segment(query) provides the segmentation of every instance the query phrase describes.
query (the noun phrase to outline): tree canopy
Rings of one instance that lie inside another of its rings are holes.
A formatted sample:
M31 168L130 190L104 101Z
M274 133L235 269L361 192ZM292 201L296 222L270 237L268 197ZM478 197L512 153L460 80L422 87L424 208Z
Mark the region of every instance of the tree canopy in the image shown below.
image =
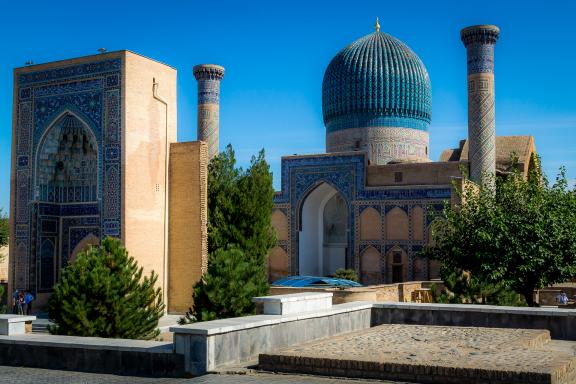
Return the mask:
M61 279L54 287L54 291L48 302L49 317L56 324L49 329L52 334L114 338L153 339L159 334L158 327L159 318L163 315L164 306L160 289L155 287L157 276L153 271L149 277L143 277L143 268L138 266L135 260L130 257L119 239L107 237L99 247L91 246L78 254L76 260L63 269Z
M433 243L424 250L422 255L442 261L444 277L457 270L469 271L472 275L486 283L503 285L523 295L528 305L533 306L533 290L571 279L576 275L576 193L568 187L565 171L562 167L553 185L540 172L538 167L533 167L526 178L516 170L495 180L495 190L489 186L494 185L494 181L489 181L478 189L464 188L460 195L461 203L454 206L447 205L433 227Z
M8 219L3 212L3 208L0 208L0 247L2 247L8 245L9 227L8 223Z
M252 158L249 168L245 170L236 166L235 154L230 144L225 150L211 160L208 175L208 270L201 281L194 286L194 306L187 314L183 322L211 320L217 318L233 317L252 313L255 307L251 300L253 296L265 295L268 291L267 270L267 255L275 243L275 235L271 222L271 215L273 207L273 194L272 177L263 150Z

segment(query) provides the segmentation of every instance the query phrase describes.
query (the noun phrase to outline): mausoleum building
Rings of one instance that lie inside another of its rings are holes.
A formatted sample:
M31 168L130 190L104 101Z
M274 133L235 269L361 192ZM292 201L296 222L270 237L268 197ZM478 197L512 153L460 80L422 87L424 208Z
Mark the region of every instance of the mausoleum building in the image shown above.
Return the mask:
M289 275L331 276L338 268L355 269L364 284L375 284L439 278L439 266L436 262L418 257L418 253L431 239L431 211L441 210L445 202L455 198L454 182L462 179L462 169L469 173L473 182L481 182L482 176L510 170L512 153L517 154L522 172L527 172L535 148L532 136L496 137L495 132L494 87L494 46L499 35L499 28L488 25L475 26L463 29L461 37L467 49L469 122L469 136L453 149L444 150L439 161L429 160L429 127L432 117L431 83L425 65L408 46L396 38L381 31L377 22L375 31L355 41L340 51L327 66L322 86L322 105L326 136L326 154L282 157L280 190L274 197L273 223L277 231L278 244L270 253L269 272L271 281Z

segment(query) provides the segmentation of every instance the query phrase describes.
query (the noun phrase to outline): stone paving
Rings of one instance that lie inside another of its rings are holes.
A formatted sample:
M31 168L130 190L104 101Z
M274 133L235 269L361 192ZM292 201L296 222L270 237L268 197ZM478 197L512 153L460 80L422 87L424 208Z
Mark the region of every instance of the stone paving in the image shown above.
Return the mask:
M371 383L392 384L391 382L347 379L341 379L294 375L258 373L241 375L221 374L212 374L190 379L154 378L138 377L76 372L44 369L0 366L0 384L367 384ZM395 381L393 384L402 384Z
M565 343L560 346L550 341L549 331L543 330L509 329L404 325L383 325L363 331L283 349L269 354L260 355L260 368L271 371L297 372L348 377L395 379L432 383L479 383L483 382L498 383L571 383L576 370L576 360L573 347L576 343Z

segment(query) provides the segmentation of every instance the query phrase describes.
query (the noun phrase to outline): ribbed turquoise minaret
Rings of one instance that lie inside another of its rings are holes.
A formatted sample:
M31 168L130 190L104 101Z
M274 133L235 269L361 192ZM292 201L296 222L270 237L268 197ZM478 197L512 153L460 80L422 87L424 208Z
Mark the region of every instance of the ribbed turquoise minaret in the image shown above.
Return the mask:
M208 146L208 155L210 159L219 153L219 104L220 82L224 75L224 67L212 64L202 64L194 66L193 73L198 82L198 95L197 136L198 140L205 141Z
M429 137L428 130L431 119L431 87L429 77L424 65L417 55L401 41L381 31L376 21L375 32L358 39L338 53L329 64L324 76L322 95L323 116L326 129L326 152L357 151L365 151L371 164L384 164L392 162L418 162L429 161Z
M461 38L467 50L468 113L468 135L469 151L468 156L470 167L470 180L480 184L485 176L491 181L496 172L495 123L495 99L494 76L494 48L500 32L498 27L491 25L477 25L462 29Z

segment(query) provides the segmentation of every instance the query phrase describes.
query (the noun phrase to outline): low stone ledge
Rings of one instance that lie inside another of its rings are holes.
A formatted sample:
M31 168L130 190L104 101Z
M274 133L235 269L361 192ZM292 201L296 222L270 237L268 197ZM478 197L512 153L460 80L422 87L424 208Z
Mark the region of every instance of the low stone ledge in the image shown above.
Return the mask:
M263 308L263 314L268 315L285 315L332 308L332 298L333 294L330 292L303 292L301 293L297 293L281 295L276 295L259 297L255 297L251 300L257 304L257 309L261 305Z
M552 307L514 307L504 306L482 305L465 304L415 303L387 303L373 302L373 308L391 309L395 308L400 309L408 309L439 311L470 312L495 313L502 314L502 313L523 315L544 316L576 316L576 309L568 309Z
M33 334L14 336L0 336L0 365L33 367L40 368L138 376L181 377L186 375L184 368L184 356L173 352L172 343L140 340L116 339Z
M28 316L8 314L3 314L5 315L0 315L0 335L9 335L7 336L26 334L26 323L29 323L36 319L36 316Z
M311 311L300 313L284 315L258 315L201 322L170 327L169 331L177 334L214 335L227 333L265 326L314 318L323 317L372 308L373 303L369 302L352 302L333 306L329 309Z
M480 305L400 303L374 303L372 309L372 326L384 324L411 324L449 326L465 326L499 328L548 329L553 339L564 340L576 340L576 328L572 325L576 320L576 309L544 308L511 307Z
M353 302L334 306L328 309L285 315L259 315L197 323L187 325L171 327L170 331L174 332L174 352L185 355L185 371L193 375L201 375L227 365L253 360L260 354L276 349L358 330L370 328L372 302Z
M65 348L79 348L84 349L107 350L137 352L173 353L173 346L172 342L165 342L141 340L89 337L67 336L40 334L26 334L28 335L8 336L0 336L0 344L8 344Z

